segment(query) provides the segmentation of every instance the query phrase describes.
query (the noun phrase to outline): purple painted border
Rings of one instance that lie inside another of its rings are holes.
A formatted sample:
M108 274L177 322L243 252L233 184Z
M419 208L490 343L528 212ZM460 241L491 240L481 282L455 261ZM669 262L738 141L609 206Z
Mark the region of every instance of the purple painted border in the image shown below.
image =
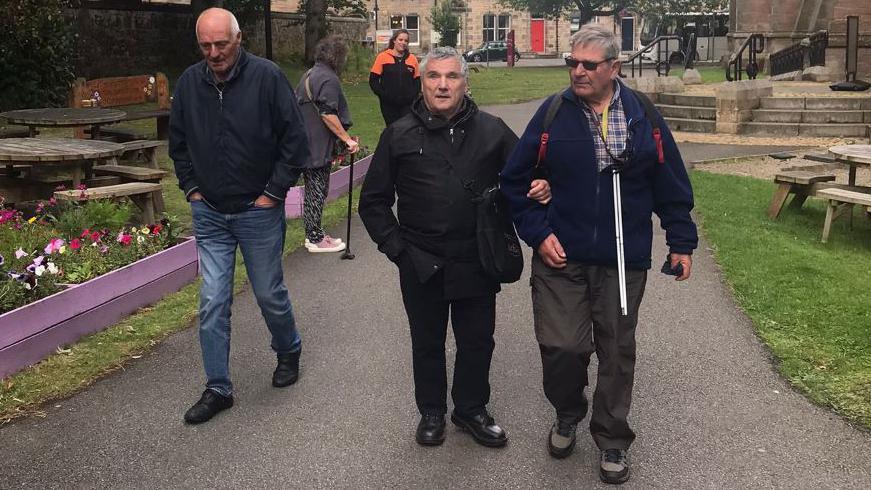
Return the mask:
M197 268L196 242L192 237L175 246L121 268L4 314L0 316L0 377L38 360L31 359L34 352L49 353L62 343L51 344L48 339L61 339L65 342L70 342L85 334L100 330L139 308L155 301L167 293L176 290L196 276ZM63 325L76 318L84 319L68 335L61 333ZM30 353L20 359L16 352ZM34 344L20 344L33 339ZM51 329L52 334L40 336ZM101 311L104 305L108 308L105 312ZM28 363L21 364L27 357ZM184 282L179 282L183 276Z
M345 194L348 190L348 185L350 178L350 167L344 167L330 174L330 182L327 202L332 201ZM285 201L285 213L287 218L299 218L303 213L304 186L297 186L289 189ZM370 155L354 163L354 185L361 183L365 177L371 163L373 155Z

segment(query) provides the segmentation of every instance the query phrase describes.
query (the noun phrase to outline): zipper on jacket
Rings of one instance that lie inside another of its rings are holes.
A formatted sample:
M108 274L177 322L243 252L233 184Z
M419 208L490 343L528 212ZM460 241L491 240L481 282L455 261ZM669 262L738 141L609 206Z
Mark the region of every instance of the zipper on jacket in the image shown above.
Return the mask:
M454 136L453 138L454 133L454 129L455 128L451 127L449 129L450 140L452 145L454 142Z
M219 107L219 111L223 113L223 92L222 88L219 88L218 84L210 83L214 87L218 94Z

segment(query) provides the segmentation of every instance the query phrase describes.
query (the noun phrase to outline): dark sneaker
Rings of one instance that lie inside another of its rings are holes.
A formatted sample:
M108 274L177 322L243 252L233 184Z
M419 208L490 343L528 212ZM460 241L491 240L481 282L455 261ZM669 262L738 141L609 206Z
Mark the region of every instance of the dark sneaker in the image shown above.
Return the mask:
M298 352L277 355L277 366L273 374L272 383L273 387L285 387L293 384L298 380L299 372L299 361L301 353L301 348Z
M551 456L558 459L562 459L568 456L572 453L576 443L576 424L571 424L558 420L553 425L549 433L548 440L548 449Z
M442 414L433 414L427 413L422 416L416 431L416 440L418 444L425 446L437 446L442 444L445 439L445 416Z
M233 396L224 396L210 389L206 389L199 400L185 413L184 418L185 422L189 424L199 424L208 421L218 413L233 406L234 402Z
M627 457L627 451L620 449L608 449L601 451L600 477L603 482L611 484L621 484L629 480L630 474L630 469Z
M453 411L451 415L451 421L458 427L463 430L468 431L479 444L489 447L500 447L505 446L508 440L505 432L486 411L480 413L473 416L465 416Z

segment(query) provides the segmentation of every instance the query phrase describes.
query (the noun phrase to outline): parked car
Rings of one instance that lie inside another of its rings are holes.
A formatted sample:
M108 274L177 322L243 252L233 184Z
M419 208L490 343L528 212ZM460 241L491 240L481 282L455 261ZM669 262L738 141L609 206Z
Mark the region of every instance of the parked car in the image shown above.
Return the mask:
M507 55L508 51L506 41L491 41L482 43L478 48L470 50L463 54L464 58L468 61L476 62L489 61L507 61ZM518 62L521 56L517 50L514 51L514 63Z

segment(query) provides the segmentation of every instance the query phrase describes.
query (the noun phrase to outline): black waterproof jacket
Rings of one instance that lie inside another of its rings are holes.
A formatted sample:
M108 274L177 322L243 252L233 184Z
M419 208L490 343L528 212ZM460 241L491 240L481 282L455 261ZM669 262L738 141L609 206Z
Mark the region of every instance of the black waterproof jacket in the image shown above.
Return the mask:
M475 206L472 202L473 194L497 183L499 174L518 139L501 119L483 112L469 99L464 100L464 108L450 121L430 114L420 97L412 106L412 113L401 118L383 132L361 191L359 212L364 225L381 252L394 262L401 263L405 254L415 268L421 282L425 282L442 269L445 275L445 299L456 299L492 293L499 290L499 284L485 275L479 261L477 252ZM397 216L392 212L395 196L397 200Z
M221 212L232 213L246 210L261 193L279 201L284 200L288 190L297 180L309 157L308 143L302 120L293 90L282 71L272 62L240 50L239 58L226 81L218 83L204 61L191 66L181 75L175 88L170 119L169 155L173 159L180 186L187 196L196 191L200 192L209 205Z

